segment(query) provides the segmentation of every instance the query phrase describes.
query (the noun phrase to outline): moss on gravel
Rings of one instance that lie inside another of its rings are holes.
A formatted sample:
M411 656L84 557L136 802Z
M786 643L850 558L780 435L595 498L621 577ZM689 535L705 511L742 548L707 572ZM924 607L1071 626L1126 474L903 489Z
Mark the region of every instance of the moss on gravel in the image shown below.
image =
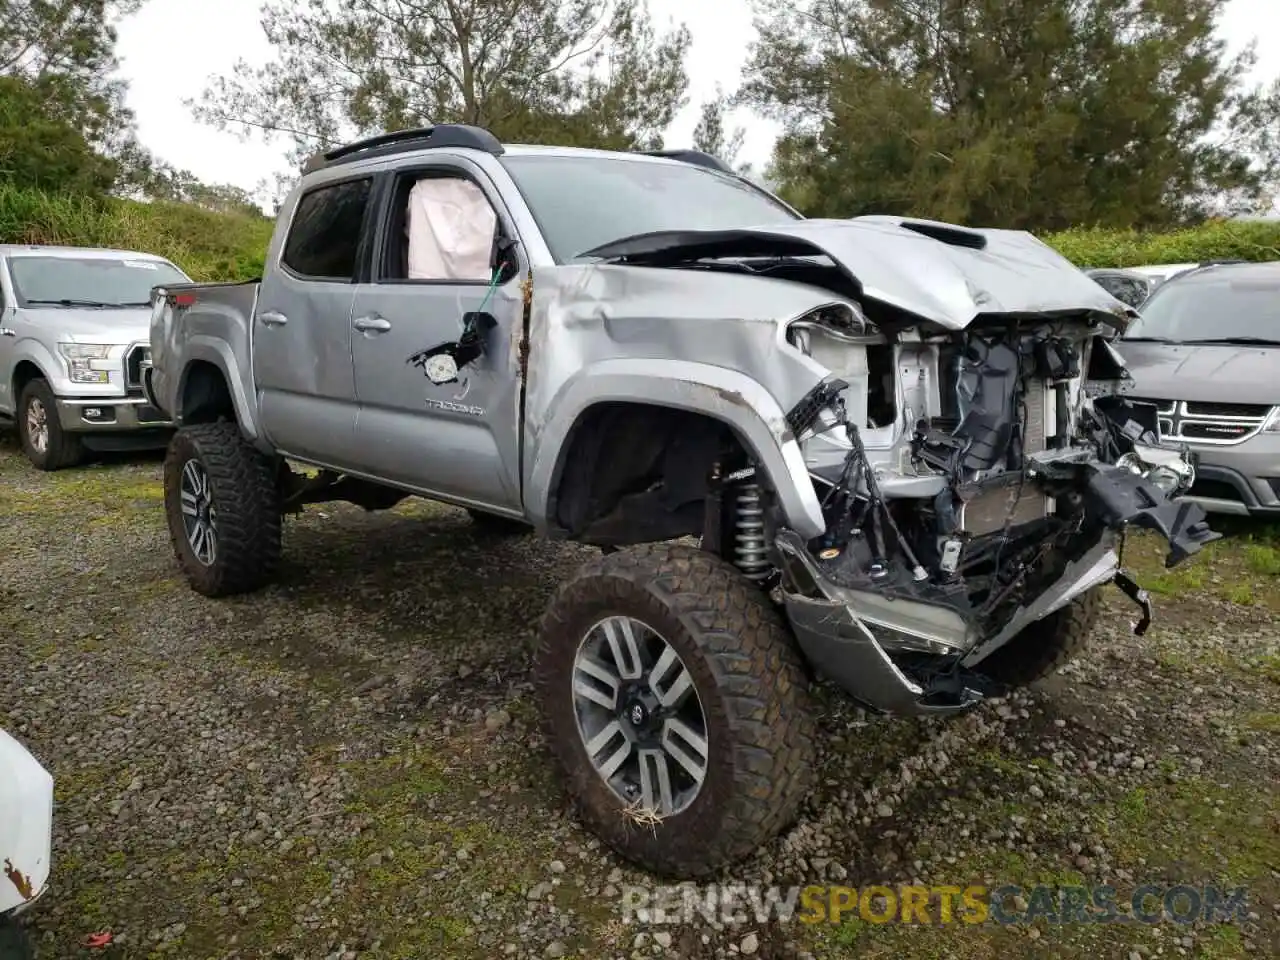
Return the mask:
M616 908L623 884L653 882L605 852L571 820L539 736L528 685L527 654L535 619L552 587L591 553L572 545L478 538L463 512L413 500L379 516L339 505L314 507L288 524L281 582L260 594L218 604L194 596L176 574L162 512L158 459L116 459L62 475L37 474L0 438L0 656L17 668L0 676L0 725L22 737L54 772L57 794L53 887L29 918L48 960L80 957L85 933L111 928L122 941L105 956L256 959L277 952L310 960L354 951L360 958L496 957L543 958L553 942L569 957L631 956L640 927L622 925ZM1218 960L1280 952L1277 876L1276 717L1280 715L1280 612L1271 561L1274 532L1247 528L1170 574L1152 537L1132 537L1125 560L1143 579L1160 576L1156 626L1144 641L1128 635L1129 603L1112 595L1092 650L1065 674L1009 701L947 722L866 718L828 688L820 689L822 776L797 830L720 880L781 883L844 882L1097 882L1101 878L1247 881L1261 919L1242 927L1115 926L1003 927L766 926L666 928L674 940L664 956L700 960L722 954L755 930L762 960L796 955L975 958L1125 958L1134 949Z

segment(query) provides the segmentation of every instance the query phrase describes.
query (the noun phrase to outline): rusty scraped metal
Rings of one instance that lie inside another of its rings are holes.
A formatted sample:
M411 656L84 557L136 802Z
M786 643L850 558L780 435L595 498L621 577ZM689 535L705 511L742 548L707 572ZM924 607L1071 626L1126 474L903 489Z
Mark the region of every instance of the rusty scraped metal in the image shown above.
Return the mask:
M519 346L518 360L521 382L527 381L529 351L530 347L528 334L533 293L533 277L531 267L520 284L523 302L522 317L522 331Z
M12 861L6 858L4 862L4 874L14 886L24 901L28 901L32 898L33 892L32 884L27 876L13 866Z

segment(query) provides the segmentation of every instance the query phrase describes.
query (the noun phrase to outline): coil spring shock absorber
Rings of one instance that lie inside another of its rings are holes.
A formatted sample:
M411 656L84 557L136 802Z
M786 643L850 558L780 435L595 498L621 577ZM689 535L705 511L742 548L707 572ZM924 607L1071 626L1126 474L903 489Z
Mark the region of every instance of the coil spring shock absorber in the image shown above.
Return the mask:
M751 479L736 486L734 504L734 562L747 578L757 581L766 579L770 573L770 565L767 554L762 497L760 486Z

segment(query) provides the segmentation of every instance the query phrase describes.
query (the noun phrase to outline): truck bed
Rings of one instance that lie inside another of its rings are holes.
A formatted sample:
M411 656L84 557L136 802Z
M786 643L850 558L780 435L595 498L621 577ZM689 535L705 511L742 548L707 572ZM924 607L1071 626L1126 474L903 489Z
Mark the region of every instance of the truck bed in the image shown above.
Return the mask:
M201 331L206 326L217 331L217 339L225 342L235 356L249 357L249 339L260 283L257 278L244 281L191 283L167 285L154 289L150 333L150 340L154 362L146 387L149 400L172 417L180 413L177 374L192 360L200 360L217 366L240 397L253 395L248 370L229 370L223 355ZM201 324L206 317L213 323Z

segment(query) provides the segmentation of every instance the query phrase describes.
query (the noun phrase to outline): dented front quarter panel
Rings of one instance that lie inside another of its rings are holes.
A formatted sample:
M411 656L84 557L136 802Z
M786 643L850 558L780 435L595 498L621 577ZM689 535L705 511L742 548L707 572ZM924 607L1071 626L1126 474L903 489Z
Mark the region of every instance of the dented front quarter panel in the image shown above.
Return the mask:
M50 874L53 796L53 781L51 775L16 739L0 729L0 915L25 908L44 892Z
M732 274L591 264L534 269L525 409L525 507L530 520L546 529L550 500L572 427L594 403L627 401L681 408L715 417L731 426L767 471L789 525L806 536L817 536L824 528L822 514L798 444L786 426L785 414L826 374L824 369L785 341L785 325L791 319L837 298L820 289L776 280Z

